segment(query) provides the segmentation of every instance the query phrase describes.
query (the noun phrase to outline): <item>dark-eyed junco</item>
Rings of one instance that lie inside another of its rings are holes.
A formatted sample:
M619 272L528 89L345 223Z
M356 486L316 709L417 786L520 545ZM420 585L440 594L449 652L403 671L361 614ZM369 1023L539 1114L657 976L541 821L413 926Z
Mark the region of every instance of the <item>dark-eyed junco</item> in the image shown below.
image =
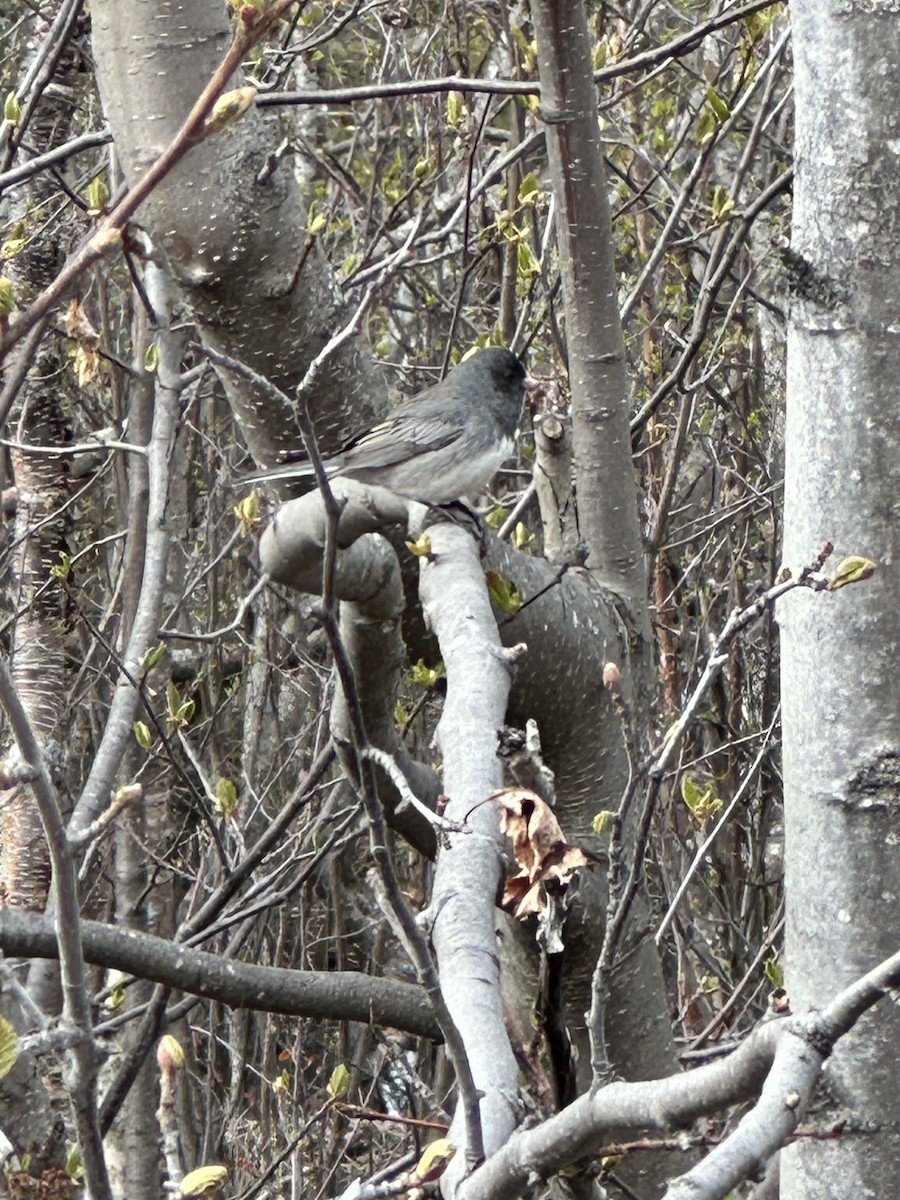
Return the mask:
M406 497L437 506L483 490L511 451L525 391L526 371L519 359L510 351L495 347L479 350L449 372L445 379L424 391L399 403L385 421L351 441L343 450L323 462L329 476L341 476L384 487ZM249 476L246 481L290 479L313 474L311 462L306 460L284 464Z

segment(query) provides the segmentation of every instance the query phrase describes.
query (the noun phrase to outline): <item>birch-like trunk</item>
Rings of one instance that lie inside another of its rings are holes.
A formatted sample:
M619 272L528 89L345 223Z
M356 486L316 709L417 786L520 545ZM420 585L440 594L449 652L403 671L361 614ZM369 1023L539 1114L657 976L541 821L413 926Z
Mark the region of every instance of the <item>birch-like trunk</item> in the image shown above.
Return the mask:
M889 6L798 0L792 5L797 105L797 179L793 237L798 282L789 337L786 455L785 561L795 572L828 539L835 543L834 563L853 553L877 561L875 577L827 596L794 591L781 609L786 829L787 979L794 1010L815 1006L896 950L900 915L900 692L897 594L900 589L900 414L896 393L900 364L900 173L896 123L900 100L900 24ZM783 1155L781 1194L785 1200L895 1195L900 1147L900 1097L894 1069L900 1042L900 1013L881 1006L841 1042L828 1067L826 1106L816 1123L845 1118L848 1136L837 1140L801 1139Z

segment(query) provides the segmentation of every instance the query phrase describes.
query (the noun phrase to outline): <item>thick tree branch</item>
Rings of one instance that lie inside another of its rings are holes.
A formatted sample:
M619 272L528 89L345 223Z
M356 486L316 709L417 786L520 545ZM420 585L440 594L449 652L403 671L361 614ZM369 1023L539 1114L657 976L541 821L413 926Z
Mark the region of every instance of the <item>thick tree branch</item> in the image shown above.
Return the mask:
M802 1019L773 1020L758 1027L731 1056L678 1076L640 1083L616 1083L581 1098L539 1127L518 1133L462 1186L458 1200L511 1200L521 1194L530 1178L544 1178L591 1155L606 1143L623 1140L641 1130L669 1131L684 1127L692 1120L759 1095L759 1101L731 1135L694 1168L671 1185L665 1200L718 1200L758 1170L759 1165L783 1146L797 1125L833 1045L870 1008L900 981L900 952L840 993L825 1010Z
M417 986L352 972L313 972L258 966L192 948L133 930L85 920L82 924L82 942L85 959L93 964L155 982L175 990L220 1002L231 1007L317 1019L358 1021L397 1028L421 1036L439 1038L439 1030L424 992ZM0 913L0 948L6 956L55 958L58 952L52 921L47 917L2 909Z
M477 1087L482 1091L481 1112L485 1151L489 1155L506 1141L516 1122L514 1107L518 1075L503 1017L495 920L495 906L504 844L495 807L481 802L502 783L502 769L497 754L497 732L504 723L511 670L500 641L475 543L466 531L448 523L430 528L431 554L421 560L420 592L427 620L438 639L447 674L447 694L437 734L443 758L444 791L449 797L445 815L456 821L469 815L470 833L449 835L447 848L439 856L431 902L432 934L445 999L464 1041ZM451 1186L460 1168L454 1162L447 1179Z

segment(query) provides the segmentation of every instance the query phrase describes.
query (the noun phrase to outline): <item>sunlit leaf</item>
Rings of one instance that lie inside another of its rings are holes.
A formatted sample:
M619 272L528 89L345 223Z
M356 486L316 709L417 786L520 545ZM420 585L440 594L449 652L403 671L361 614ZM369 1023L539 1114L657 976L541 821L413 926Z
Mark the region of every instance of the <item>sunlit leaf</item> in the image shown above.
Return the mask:
M342 1063L337 1065L332 1072L326 1090L330 1099L335 1100L341 1099L346 1095L349 1088L350 1080L350 1072L346 1065Z
M181 1196L186 1197L192 1196L207 1195L220 1189L228 1177L228 1170L225 1166L217 1165L207 1165L199 1167L185 1175L181 1181L179 1189Z
M606 834L612 829L615 817L615 813L610 810L601 810L592 818L592 828L595 833L599 835Z
M876 564L870 560L861 556L854 555L843 559L836 568L835 572L828 585L830 591L835 591L854 583L870 578L876 570Z
M711 86L707 90L707 97L710 107L720 123L728 118L730 111L727 104Z
M16 1062L18 1055L18 1039L14 1026L5 1018L0 1016L0 1080L8 1074Z
M237 805L238 794L236 785L231 779L223 777L218 780L215 789L215 810L226 818L230 818L235 812Z
M152 739L149 727L142 721L136 720L133 725L133 730L137 741L143 750L149 751L152 744Z
M533 173L529 173L522 180L519 186L518 193L518 199L520 204L527 204L534 203L540 194L540 187L538 179Z
M416 541L405 543L410 552L417 557L426 557L430 555L432 551L432 546L430 537L427 533L423 533Z
M249 109L257 95L257 88L250 86L244 86L224 93L216 100L211 111L204 124L206 133L210 134L219 132L235 122Z
M426 1147L416 1166L415 1173L419 1183L432 1182L441 1176L456 1152L456 1146L447 1138L439 1138Z
M246 536L251 533L260 518L260 512L259 493L254 489L246 496L242 498L232 507L232 511L238 523L241 533Z
M775 988L782 988L784 984L784 975L777 956L773 954L765 960L764 967L764 974L768 982Z
M87 197L90 214L94 216L104 212L109 198L109 190L104 175L100 174L91 180L87 188Z
M412 668L408 677L411 684L426 689L432 687L439 679L445 675L444 663L440 662L434 667L428 667L421 657Z
M167 647L165 642L160 642L155 646L147 650L140 660L140 669L142 673L148 672L156 666L162 659L166 653Z
M21 105L15 91L10 91L7 95L4 102L3 115L4 119L11 125L18 125L22 114Z
M493 570L488 570L485 575L490 595L494 602L506 613L513 614L522 607L522 598L514 582Z
M65 1172L71 1180L81 1181L84 1175L84 1171L80 1148L76 1144L69 1149L66 1159L65 1166Z
M4 317L9 315L15 307L15 289L12 280L5 276L0 276L0 317Z

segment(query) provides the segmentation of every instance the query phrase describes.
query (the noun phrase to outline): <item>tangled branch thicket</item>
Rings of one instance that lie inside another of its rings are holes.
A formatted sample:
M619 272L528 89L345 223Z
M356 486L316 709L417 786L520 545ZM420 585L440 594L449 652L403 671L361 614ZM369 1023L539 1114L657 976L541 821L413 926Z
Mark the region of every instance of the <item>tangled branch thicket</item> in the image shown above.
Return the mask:
M718 27L688 52L622 73L612 68L689 30L674 6L628 3L593 17L600 120L608 167L635 419L633 451L643 502L646 561L659 666L657 702L643 748L656 746L686 701L725 617L773 582L778 568L784 287L779 247L789 220L791 59L785 21L777 4ZM249 459L216 375L192 336L190 312L174 309L185 350L165 523L171 549L158 643L166 652L141 667L139 721L123 770L144 792L88 851L81 878L85 914L126 924L140 911L157 934L258 964L414 978L376 901L358 799L336 773L303 798L303 778L329 741L330 658L310 606L274 587L259 594L235 628L232 621L259 577L254 545L267 503L232 486ZM449 76L531 82L536 53L528 20L515 6L299 6L245 65L264 103L277 91L281 143L259 148L259 173L296 172L310 188L306 241L334 268L335 284L351 306L417 224L407 260L396 263L368 317L366 334L392 388L407 395L433 380L431 368L486 340L529 347L531 369L546 380L537 406L566 418L565 338L540 109L535 94L416 91L416 81ZM10 604L0 627L5 654L51 620L60 658L51 728L66 731L51 771L61 798L75 803L97 751L141 585L134 548L147 491L134 487L142 456L121 446L147 441L157 337L142 292L144 242L139 232L81 281L65 315L53 315L32 357L30 382L3 433L2 469L16 459L19 496L0 529L0 565ZM429 1041L379 1027L305 1022L161 994L96 973L99 1033L116 1045L119 1070L148 1011L163 1015L187 1051L179 1130L187 1164L227 1158L245 1198L293 1172L295 1191L322 1196L399 1159L450 1114L447 1064ZM777 983L781 922L777 651L771 615L736 643L666 781L652 839L649 881L658 925L724 805L742 796L695 869L661 942L674 1021L686 1062L750 1029ZM34 19L0 18L4 94L31 82L19 120L2 127L2 267L24 309L91 227L91 211L122 186L115 158L96 137L105 124L94 84L86 15L74 6L63 30ZM442 693L431 642L410 613L406 633L414 662L396 716L412 749L425 760ZM526 418L515 464L495 482L488 519L530 553L543 553L543 531L529 485L534 449ZM56 511L26 515L22 479L45 461L24 442L79 449L45 462L58 478ZM291 92L371 86L410 79L408 93L325 106L288 104ZM289 804L296 818L236 892L228 888L250 849ZM397 840L393 848L411 906L425 905L431 867ZM35 520L43 521L42 561L53 565L35 592L21 557L32 549ZM326 1103L329 1076L347 1063L349 1105ZM72 154L23 178L20 167L69 142ZM26 906L47 886L42 860ZM28 399L52 393L49 411Z

